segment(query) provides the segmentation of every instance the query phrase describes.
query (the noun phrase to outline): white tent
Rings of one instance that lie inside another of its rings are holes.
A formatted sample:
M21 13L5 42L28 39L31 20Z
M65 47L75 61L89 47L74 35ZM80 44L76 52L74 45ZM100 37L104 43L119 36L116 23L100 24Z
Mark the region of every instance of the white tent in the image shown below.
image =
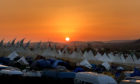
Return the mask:
M103 65L106 69L107 70L111 69L110 68L110 64L108 62L104 62L103 64L102 62L102 67Z
M125 63L126 60L123 54L120 55L120 56L122 63Z
M76 58L77 54L74 50L71 55L68 57L72 58Z
M83 55L84 58L88 60L88 52L86 50Z
M83 59L84 58L83 55L82 51L79 49L75 52L77 53L77 58L81 59L82 58Z
M78 48L77 51L80 56L84 55L83 54L80 48Z
M84 58L88 60L95 60L94 56L92 52L92 51L87 52L86 50L83 55Z
M90 60L96 60L94 55L92 51L90 50L88 53Z
M135 54L133 54L132 57L134 61L135 64L137 64L138 60Z
M67 47L66 45L62 52L63 53L68 53Z
M86 67L90 69L92 68L92 65L87 61L89 60L85 59L81 62L80 61L80 65Z
M62 54L61 50L58 50L58 56L61 57L63 56L63 52Z
M57 57L58 55L57 51L58 50L54 49L52 51L54 57Z
M12 52L9 56L8 54L8 58L11 60L15 60L14 59L19 56L15 50L14 52Z
M81 52L75 51L73 51L72 54L69 55L69 59L70 58L80 59L83 58L80 53Z
M130 56L132 55L128 55L127 59L126 57L126 62L124 63L132 63L133 65L134 62L132 57Z
M70 55L68 51L67 46L66 46L62 52L64 57L69 57Z
M29 64L25 58L26 57L22 57L16 62L18 62L23 65L28 65Z
M112 52L108 54L110 61L111 62L113 62L115 59L114 54Z
M98 52L95 57L97 60L102 61L102 55Z
M51 48L49 47L45 50L44 51L42 54L43 56L48 57L48 56L51 57L55 57L57 52L55 50L51 50Z
M122 62L121 58L119 54L115 54L114 58L115 56L115 58L114 62L118 63L122 63Z
M62 56L66 57L70 57L70 54L67 52L66 52L62 54L64 55Z
M45 50L44 51L42 54L44 56L50 56L51 54L51 50L52 49L48 48Z
M104 55L102 57L102 61L105 62L109 62L110 60L106 53L104 53Z

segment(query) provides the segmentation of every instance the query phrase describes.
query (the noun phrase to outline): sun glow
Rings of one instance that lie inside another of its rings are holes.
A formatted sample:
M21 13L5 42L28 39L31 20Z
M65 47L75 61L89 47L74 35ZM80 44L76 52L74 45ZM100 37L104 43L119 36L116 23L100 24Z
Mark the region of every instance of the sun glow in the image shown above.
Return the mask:
M67 37L65 39L67 42L71 40L69 39L71 38Z

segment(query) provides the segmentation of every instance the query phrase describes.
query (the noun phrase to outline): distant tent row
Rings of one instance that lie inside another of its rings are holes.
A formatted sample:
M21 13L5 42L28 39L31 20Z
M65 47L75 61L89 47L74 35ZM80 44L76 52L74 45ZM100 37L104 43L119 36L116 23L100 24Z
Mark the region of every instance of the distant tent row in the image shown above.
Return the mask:
M61 58L65 57L75 59L84 59L91 60L96 61L94 60L99 61L106 62L121 63L127 63L136 64L140 64L140 59L138 59L134 53L133 55L127 54L127 57L124 56L124 54L115 54L115 55L112 53L106 54L105 52L103 55L98 52L97 53L95 56L91 50L87 52L86 50L83 54L81 51L73 51L70 55L66 49L65 49L62 51L58 50L58 51L54 49L52 50L49 48L45 50L42 55L46 57L49 57L47 56L52 57L63 57Z

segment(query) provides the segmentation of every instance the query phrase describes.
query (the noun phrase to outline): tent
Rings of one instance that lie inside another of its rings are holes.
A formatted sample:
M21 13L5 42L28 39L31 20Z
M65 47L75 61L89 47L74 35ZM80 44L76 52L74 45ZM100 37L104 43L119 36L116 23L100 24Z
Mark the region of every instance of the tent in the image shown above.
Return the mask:
M87 61L89 60L85 59L81 62L80 61L80 65L86 67L90 69L92 68L92 65Z
M77 48L77 51L81 57L83 54L80 48Z
M71 55L69 55L69 58L77 58L75 59L79 58L83 58L82 57L79 52L73 51Z
M133 54L132 57L134 61L135 64L139 63L138 62L138 60L135 54Z
M69 57L72 58L76 58L77 56L77 52L75 51L73 52L72 53Z
M69 57L70 55L68 51L67 46L65 46L64 50L62 52L64 57Z
M115 56L115 58L114 62L118 63L122 63L122 61L119 54L115 54L114 58Z
M48 48L45 50L44 51L42 54L42 56L48 57L46 56L51 56L51 50L52 49Z
M114 62L115 60L114 54L112 52L108 54L110 61L110 62Z
M49 46L42 54L42 56L49 57L47 56L52 57L58 56L57 55L57 54L56 50L51 50L51 48Z
M89 59L90 60L96 60L94 56L92 51L90 50L87 54L89 55L87 56Z
M82 59L84 57L81 55L84 55L80 52L82 51L74 51L74 53L72 54L74 54L76 59Z
M108 62L104 62L103 64L102 62L102 66L103 66L107 69L105 70L110 70L110 64Z
M109 62L110 60L106 53L104 53L104 55L102 57L102 61L105 62Z
M95 57L97 60L102 61L102 55L98 52Z
M25 58L26 57L22 57L16 62L18 62L23 65L29 65L29 64Z
M19 56L15 50L14 52L12 52L9 56L8 54L8 58L11 60L15 60L14 59Z
M88 60L89 60L87 51L85 51L83 55L84 58Z
M128 54L128 58L127 56L125 64L126 63L130 63L134 64L133 57L132 59L131 55Z
M57 57L58 55L58 54L56 49L53 49L53 51L52 49L53 57Z
M58 56L61 57L63 56L63 52L62 54L61 50L58 50Z
M120 55L120 56L122 63L125 63L126 60L123 54Z

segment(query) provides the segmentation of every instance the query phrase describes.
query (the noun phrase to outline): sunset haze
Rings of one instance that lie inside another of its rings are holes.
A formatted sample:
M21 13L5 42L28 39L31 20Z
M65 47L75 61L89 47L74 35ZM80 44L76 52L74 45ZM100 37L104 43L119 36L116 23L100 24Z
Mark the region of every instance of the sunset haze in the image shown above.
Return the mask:
M28 40L35 41L49 41L47 40L58 42L64 42L66 37L69 37L71 41L98 41L119 40L127 40L136 39L140 38L140 0L0 0L0 39L11 40L15 38L20 39L24 38Z

